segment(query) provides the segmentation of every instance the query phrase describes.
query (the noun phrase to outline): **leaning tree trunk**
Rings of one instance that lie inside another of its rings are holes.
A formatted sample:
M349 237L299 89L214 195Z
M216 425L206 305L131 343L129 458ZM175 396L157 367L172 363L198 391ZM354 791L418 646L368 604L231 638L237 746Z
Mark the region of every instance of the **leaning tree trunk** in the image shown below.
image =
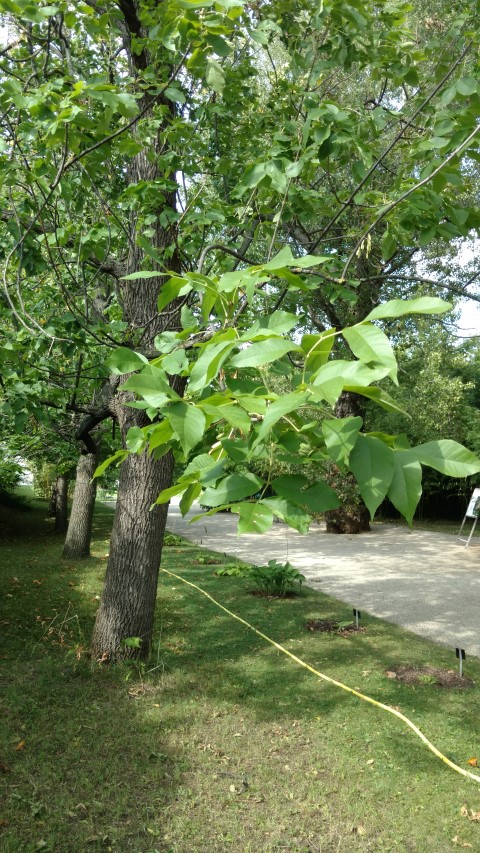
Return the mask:
M161 490L171 485L173 472L173 457L171 452L156 462L151 454L145 453L138 455L132 454L122 463L117 498L117 504L109 551L104 587L94 629L91 646L94 659L99 662L113 662L124 657L148 657L151 645L159 568L168 504L158 505L151 509ZM125 645L122 641L132 637L139 639L135 646Z
M370 531L370 517L369 512L361 497L353 474L343 472L336 466L332 465L327 479L342 500L342 504L338 509L330 510L325 513L326 528L328 533L343 534L356 534ZM355 416L364 416L365 407L363 398L355 393L343 391L335 407L335 416L341 418Z
M76 471L76 477L68 529L62 555L71 558L84 558L90 556L90 547L92 524L96 493L97 480L92 480L97 464L96 454L91 453L80 455Z
M56 485L56 494L55 515L54 532L59 533L65 533L68 527L67 510L68 478L66 474L62 474L57 478Z

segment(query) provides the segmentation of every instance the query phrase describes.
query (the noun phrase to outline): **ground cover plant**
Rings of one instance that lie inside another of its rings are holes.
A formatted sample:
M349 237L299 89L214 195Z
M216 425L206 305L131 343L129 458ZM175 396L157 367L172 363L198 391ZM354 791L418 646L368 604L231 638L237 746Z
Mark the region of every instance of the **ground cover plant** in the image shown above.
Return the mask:
M217 608L209 599L163 573L152 657L146 662L132 661L112 667L92 663L84 654L103 579L112 514L105 509L96 510L92 558L77 562L60 557L62 543L50 531L43 506L36 504L28 514L4 510L5 535L0 547L1 612L0 687L0 848L7 853L46 851L114 851L138 853L219 853L371 851L447 851L480 845L480 788L446 768L397 720L316 679ZM216 565L198 562L200 557L223 558L183 541L164 550L163 566L199 585L223 604L323 672L401 710L410 717L441 750L464 767L479 754L478 713L480 662L468 658L466 672L475 685L467 690L443 689L428 680L408 685L387 676L398 666L455 668L454 654L363 613L365 632L348 635L307 631L305 625L311 618L343 622L352 615L346 606L304 587L294 599L270 599L250 596L251 579L215 575Z

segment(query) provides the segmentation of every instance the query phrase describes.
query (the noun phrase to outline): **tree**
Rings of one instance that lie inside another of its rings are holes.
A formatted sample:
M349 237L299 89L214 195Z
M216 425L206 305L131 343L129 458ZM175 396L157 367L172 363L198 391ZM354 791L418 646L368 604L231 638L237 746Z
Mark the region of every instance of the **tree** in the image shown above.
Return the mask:
M214 448L188 464L178 491L185 490L184 508L206 486L204 498L214 507L240 499L240 529L264 529L276 514L305 530L311 509L337 504L327 485L276 482L276 498L252 499L263 483L248 471L238 479L221 478L222 459L268 454L266 441L287 455L300 455L349 463L372 512L382 491L394 488L383 473L379 490L365 471L365 460L396 475L398 502L410 518L422 461L465 473L478 462L451 444L414 452L360 432L360 419L330 417L341 391L355 392L389 407L396 406L376 383L395 372L394 356L375 320L403 313L397 306L375 315L373 293L365 320L317 330L290 303L300 297L307 313L311 297L323 291L330 306L343 297L355 302L359 281L357 258L370 265L372 233L382 228L382 250L368 276L384 275L399 245L426 240L425 231L452 239L468 234L479 222L473 205L458 206L457 182L465 180L465 164L477 157L477 82L470 69L477 38L472 4L429 44L418 47L408 31L407 6L340 2L246 3L235 0L171 0L157 5L140 0L33 7L27 0L0 0L13 25L13 37L1 55L4 217L4 304L12 316L10 346L39 344L47 359L64 360L69 369L90 337L101 364L93 403L72 406L85 416L82 433L113 417L118 421L122 441L120 485L105 586L92 643L95 657L106 661L139 652L121 641L130 635L142 638L141 654L149 653L158 569L175 456L187 462L204 435ZM279 399L264 386L257 370L265 363L286 372L294 361L293 392ZM355 360L329 361L329 352L341 326ZM319 423L309 427L301 417L304 405L318 407ZM406 310L444 310L441 302L410 305ZM414 485L406 498L403 480ZM61 298L60 319L52 318Z

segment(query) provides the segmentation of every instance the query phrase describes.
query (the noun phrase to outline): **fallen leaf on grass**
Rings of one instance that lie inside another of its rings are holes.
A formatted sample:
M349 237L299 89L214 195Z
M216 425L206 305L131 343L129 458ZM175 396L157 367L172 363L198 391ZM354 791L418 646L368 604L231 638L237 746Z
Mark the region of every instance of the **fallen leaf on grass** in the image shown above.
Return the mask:
M9 823L6 819L0 819L0 827L6 827L10 824Z
M19 751L25 748L25 740L22 740L16 745L15 750L15 751Z
M42 585L42 581L33 579L32 583L39 586Z
M6 773L10 772L10 768L5 764L2 762L0 762L0 772L2 773Z
M473 846L469 843L467 842L460 842L462 841L456 835L452 840L453 844L459 845L463 848L470 848Z
M480 811L475 811L472 809L468 810L467 806L464 804L460 810L461 815L468 818L471 822L480 822Z
M469 759L468 759L467 763L470 765L475 767L478 766L476 757L474 757Z
M366 835L366 828L361 825L357 825L359 826L352 827L352 833L356 833L360 836L362 836Z

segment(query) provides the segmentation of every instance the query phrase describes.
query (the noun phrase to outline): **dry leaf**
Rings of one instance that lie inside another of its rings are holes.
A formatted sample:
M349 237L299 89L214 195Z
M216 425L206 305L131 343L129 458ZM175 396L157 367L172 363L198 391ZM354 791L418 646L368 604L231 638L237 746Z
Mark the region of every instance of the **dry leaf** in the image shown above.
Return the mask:
M374 759L370 759L366 762L367 764L368 765L373 765L374 763Z
M471 757L473 758L468 759L467 763L470 765L475 767L478 766L477 763L477 758L475 757Z
M0 773L6 773L10 772L10 768L5 764L2 762L0 762Z
M39 586L42 585L42 581L38 580L33 580L32 583Z
M15 750L18 751L22 750L25 746L25 740L22 740L16 745Z
M396 679L397 677L397 673L392 671L386 671L385 675L389 678L392 679Z
M236 793L236 788L234 784L231 784L229 787L230 792L232 793Z

